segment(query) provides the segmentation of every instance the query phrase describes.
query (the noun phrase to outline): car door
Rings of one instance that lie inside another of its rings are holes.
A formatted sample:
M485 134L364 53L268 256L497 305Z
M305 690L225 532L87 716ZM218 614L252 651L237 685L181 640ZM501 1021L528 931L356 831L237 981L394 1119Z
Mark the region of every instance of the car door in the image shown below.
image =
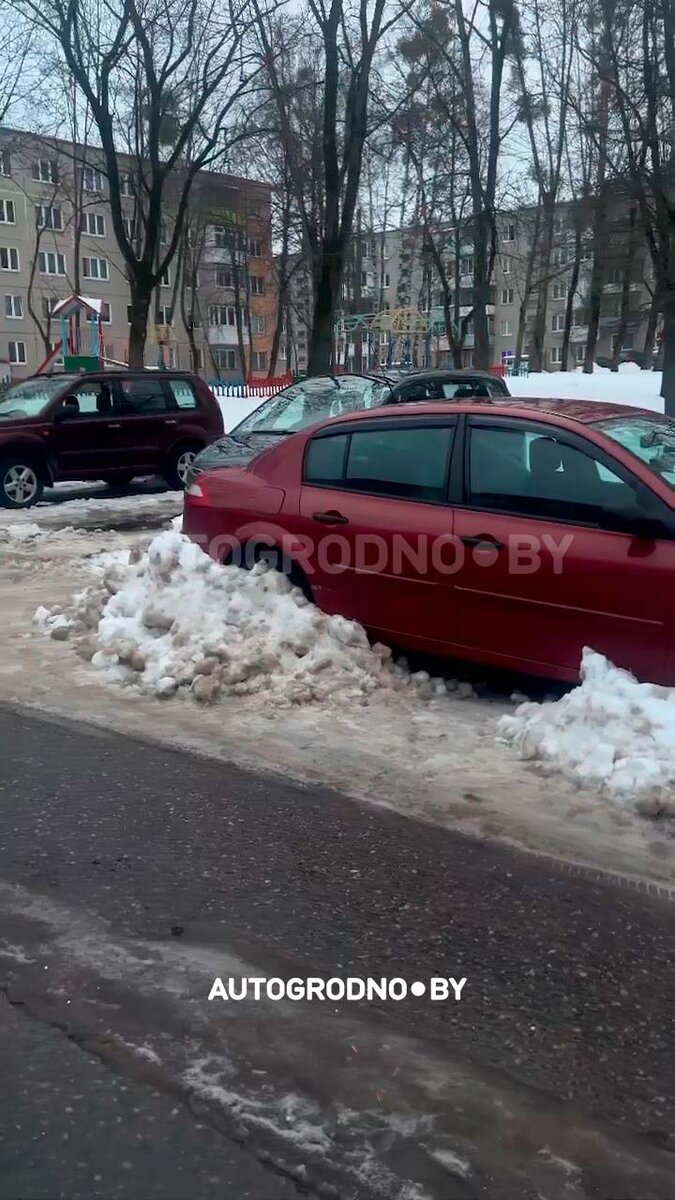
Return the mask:
M61 479L79 479L96 478L117 464L118 447L114 416L108 408L109 398L108 385L98 381L91 381L73 387L64 401L54 411L52 424L48 432L54 460L57 477ZM101 403L102 394L107 404Z
M354 618L372 630L406 645L435 649L452 634L452 571L456 560L451 509L447 503L447 482L457 421L454 417L408 419L391 417L325 427L309 440L305 455L299 510L302 528L310 548L312 588L322 609Z
M552 670L570 679L577 673L584 646L595 649L644 678L660 681L665 672L675 556L675 543L667 537L652 540L617 530L613 516L635 505L640 486L625 467L588 440L550 424L475 415L466 418L464 489L455 509L455 532L466 550L462 568L456 576L456 620L459 639L477 657L522 669ZM655 495L652 504L662 506Z
M116 383L114 398L114 421L121 454L124 458L123 466L136 473L156 471L162 467L165 457L165 447L175 439L177 423L176 404L169 396L166 383L160 375L148 374L143 376L120 378Z

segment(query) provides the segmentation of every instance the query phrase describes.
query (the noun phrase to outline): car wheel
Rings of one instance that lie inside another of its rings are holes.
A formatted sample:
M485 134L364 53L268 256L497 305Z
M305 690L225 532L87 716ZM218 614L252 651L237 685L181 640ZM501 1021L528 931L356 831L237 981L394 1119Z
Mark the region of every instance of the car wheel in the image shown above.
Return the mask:
M41 473L37 466L28 459L24 459L20 455L10 458L6 458L0 461L0 505L7 508L18 509L27 508L37 503L42 497L44 485Z
M258 548L255 554L255 563L264 562L270 569L286 575L293 586L298 587L309 601L313 603L313 597L310 585L304 573L296 564L285 559L281 551L273 547L263 547ZM247 566L245 562L240 565Z
M135 476L129 473L118 473L120 474L103 476L103 482L108 486L112 488L123 489L129 486Z
M165 478L168 484L172 489L181 490L185 488L188 476L195 458L203 447L193 444L178 446L173 452L164 471Z

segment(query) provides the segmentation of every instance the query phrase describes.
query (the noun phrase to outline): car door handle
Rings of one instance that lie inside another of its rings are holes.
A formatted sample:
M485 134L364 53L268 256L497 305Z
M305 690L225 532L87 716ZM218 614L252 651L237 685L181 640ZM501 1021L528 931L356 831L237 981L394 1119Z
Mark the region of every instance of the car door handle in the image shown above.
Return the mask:
M475 536L462 536L460 539L464 545L471 546L486 545L498 550L504 548L504 544L490 535L479 535Z
M176 419L166 419L164 424L171 425L177 425L177 422L178 423Z
M108 429L119 429L121 428L121 424L119 423L109 423L107 426Z
M317 512L312 515L312 519L318 522L331 525L344 524L348 524L348 518L342 514L334 510L324 512Z

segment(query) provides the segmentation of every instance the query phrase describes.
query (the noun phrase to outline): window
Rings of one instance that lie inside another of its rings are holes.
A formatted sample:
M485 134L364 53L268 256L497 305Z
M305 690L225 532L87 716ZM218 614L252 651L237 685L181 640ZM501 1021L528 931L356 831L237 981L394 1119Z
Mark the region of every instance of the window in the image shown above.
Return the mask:
M84 166L83 171L82 182L84 191L90 193L99 193L103 191L103 175L99 169L89 166Z
M257 276L249 276L250 293L254 295L263 295L265 290L263 277Z
M26 349L24 341L8 341L8 355L10 363L15 364L26 364Z
M635 502L632 488L596 458L590 448L587 452L562 439L535 430L479 427L474 425L470 430L469 453L469 475L470 503L478 507L536 515L544 518L597 523L602 509L621 509Z
M553 251L552 260L554 266L564 266L571 261L571 252L565 247L558 247Z
M221 268L216 270L216 287L229 288L233 287L233 278L232 271L229 269Z
M581 364L585 361L585 345L582 343L577 343L574 348L574 355L576 363Z
M221 248L226 248L228 244L227 235L225 229L220 226L213 226L213 234L214 246Z
M507 275L511 273L512 266L510 258L501 257L501 267L503 275Z
M561 300L566 298L567 292L567 284L558 282L553 284L552 291L552 300Z
M172 319L171 306L169 305L158 306L156 313L156 324L163 326L171 326L173 323Z
M560 332L564 331L565 325L565 313L559 312L552 315L551 320L551 328L552 332Z
M345 455L349 441L348 434L313 438L309 443L306 454L304 468L304 481L309 484L341 484L344 476Z
M32 168L32 175L33 179L41 182L52 183L57 183L57 163L52 160L39 160L33 163Z
M582 262L591 260L593 257L593 252L591 246L582 246L580 256L580 260Z
M514 223L508 223L504 228L502 239L505 242L511 242L515 241L515 236L516 236Z
M267 353L263 351L251 351L251 370L263 370L267 368Z
M675 489L675 422L661 415L641 414L634 417L606 418L598 422L594 422L593 427L610 437L644 464L657 476L671 487Z
M15 205L13 200L5 199L0 199L0 223L11 224L15 224L16 222Z
M256 315L252 315L250 321L251 334L261 334L265 332L266 320L264 316Z
M214 327L227 325L232 326L236 326L236 314L234 306L224 306L214 305L209 307L209 324Z
M169 383L169 389L178 407L182 409L197 409L197 402L193 387L187 380L171 380Z
M38 257L38 266L40 274L65 276L66 270L65 256L61 253L55 252L39 252Z
M214 360L218 369L236 370L236 353L234 350L221 348L214 348Z
M120 407L123 412L132 413L149 413L167 411L167 399L161 379L137 379L135 380L123 380L120 385L121 399Z
M62 211L60 207L37 205L35 208L35 217L36 227L40 229L63 230L63 224Z
M161 287L171 287L171 277L170 268L167 268L161 277L160 282Z
M454 422L441 426L384 428L352 433L349 438L345 465L341 483L347 489L383 495L440 503L445 499L447 470L454 431Z
M109 301L102 301L100 315L102 324L112 324L111 306Z
M501 304L505 305L509 305L514 303L514 289L509 287L501 289Z
M200 288L200 276L198 271L194 271L188 267L186 267L185 276L186 279L185 286L188 289L194 290Z
M169 244L169 240L168 231L166 224L162 221L160 222L159 243L165 246Z
M133 242L135 238L135 226L133 217L129 216L123 216L122 221L125 233L129 241Z
M19 319L23 317L23 298L19 295L5 295L5 314L6 318L15 319Z
M18 250L14 248L4 247L0 247L0 269L10 271L19 271L19 257Z
M460 261L460 271L461 275L467 275L472 276L474 272L474 257L472 255L463 257Z
M106 259L90 257L85 256L82 261L83 263L83 278L104 281L108 281L108 263Z
M11 158L8 150L2 149L4 150L0 150L0 175L5 176L11 176Z
M549 356L549 360L552 365L557 365L562 363L562 347L560 346L550 347Z
M511 324L511 320L500 320L500 336L510 336L512 332Z
M559 235L564 233L566 228L566 223L564 217L560 215L555 217L554 226L555 233Z
M261 239L251 238L249 240L249 256L258 258L262 257L263 251L263 245Z
M93 236L101 237L105 237L105 219L103 215L92 212L83 212L82 217L81 228L83 233Z
M383 283L384 288L389 288L390 284L390 275L389 273L385 273L384 278L384 285Z
M119 195L127 197L133 197L133 191L132 178L127 172L126 174L121 174L119 178Z
M43 295L41 299L41 306L42 316L45 321L52 319L53 311L56 305L60 302L60 298L52 296L45 296Z

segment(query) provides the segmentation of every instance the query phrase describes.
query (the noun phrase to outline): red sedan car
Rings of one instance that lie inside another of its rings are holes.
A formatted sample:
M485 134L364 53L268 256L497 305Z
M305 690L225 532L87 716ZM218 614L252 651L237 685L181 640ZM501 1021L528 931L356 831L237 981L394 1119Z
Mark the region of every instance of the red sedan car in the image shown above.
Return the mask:
M193 473L185 494L184 531L219 561L250 564L263 556L284 571L327 613L340 613L361 622L373 636L397 645L572 681L577 678L583 648L588 645L647 680L675 685L675 422L649 411L602 403L501 398L453 404L428 403L347 414L289 436L265 430L244 441L222 438L222 466Z

